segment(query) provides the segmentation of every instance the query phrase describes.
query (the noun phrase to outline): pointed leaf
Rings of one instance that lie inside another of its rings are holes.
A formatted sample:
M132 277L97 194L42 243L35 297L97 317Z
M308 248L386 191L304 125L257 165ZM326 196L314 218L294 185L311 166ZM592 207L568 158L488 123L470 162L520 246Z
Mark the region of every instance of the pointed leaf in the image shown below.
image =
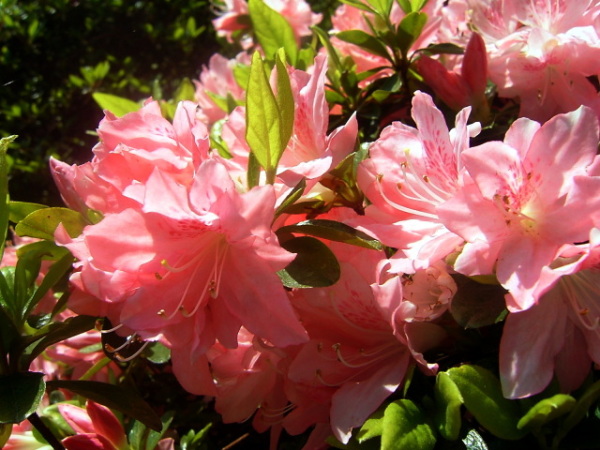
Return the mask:
M0 423L20 423L36 410L41 400L45 390L45 383L43 379L44 374L35 372L27 372L25 373L16 373L8 375L0 376Z
M464 404L482 426L496 436L502 439L515 440L522 438L526 433L516 427L521 414L518 402L509 400L503 397L500 383L497 377L489 371L481 367L473 365L464 365L459 367L452 368L447 371L448 375L458 388L464 400Z
M276 52L283 47L291 64L295 65L297 60L298 52L298 48L293 30L287 20L280 14L271 8L262 0L248 0L248 9L253 29L258 41L263 49L265 54L268 59L274 59Z
M28 215L33 212L40 209L47 208L47 206L45 205L35 203L14 201L10 201L8 207L9 205L9 220L14 223L17 223L23 219Z
M289 76L285 62L285 52L280 50L275 58L276 66L277 83L276 100L281 117L281 145L285 149L292 135L294 123L295 108L295 104Z
M50 208L46 208L34 211L17 224L15 231L20 236L28 236L54 241L54 233L58 225L62 223L70 236L74 238L78 236L82 232L84 227L88 224L84 217L79 213L71 209L59 207L54 207Z
M77 394L104 405L111 409L117 410L136 420L140 421L149 428L158 431L162 430L162 423L159 417L141 397L137 394L135 390L121 386L92 381L88 381L52 380L47 383L48 387L54 389L58 388L67 389Z
M378 240L362 232L342 223L335 221L323 219L315 219L303 221L293 225L282 227L277 231L296 233L318 237L334 241L341 242L366 248L377 250L382 250L383 246Z
M96 318L91 316L86 316L82 315L68 318L62 322L54 322L49 325L47 329L42 331L42 335L39 341L30 347L26 362L30 362L38 356L48 347L56 343L86 332L94 327L96 322Z
M285 147L282 144L282 120L277 101L271 88L265 72L264 64L259 54L255 53L253 57L249 82L246 99L246 140L257 160L267 173L274 172Z
M572 396L564 394L558 394L548 398L544 399L535 404L519 421L517 425L518 429L539 429L545 424L559 417L568 413L573 410L576 404L576 400Z
M385 411L383 421L383 431L381 439L381 450L411 450L415 449L426 450L430 450L434 448L436 442L436 438L433 430L427 422L426 417L416 404L407 399L400 399L389 404Z
M420 35L428 19L427 14L419 12L411 12L404 17L398 26L397 35L397 44L403 55L407 55L409 50L412 45Z
M334 36L341 40L358 46L373 54L380 56L389 60L390 56L384 44L375 37L361 30L348 30L336 33Z
M295 201L299 199L303 194L306 187L306 183L305 178L302 178L299 183L295 186L281 203L275 211L274 218L276 218L284 212L287 208L295 203Z
M315 238L302 236L290 239L281 244L282 247L291 252L297 254L296 258L284 269L278 272L278 273L285 287L295 288L326 287L332 285L337 282L340 276L340 267L336 257L327 246Z
M104 110L108 110L116 116L119 117L123 116L128 113L136 111L140 109L140 105L137 103L128 99L110 94L105 93L95 92L92 95L97 104Z

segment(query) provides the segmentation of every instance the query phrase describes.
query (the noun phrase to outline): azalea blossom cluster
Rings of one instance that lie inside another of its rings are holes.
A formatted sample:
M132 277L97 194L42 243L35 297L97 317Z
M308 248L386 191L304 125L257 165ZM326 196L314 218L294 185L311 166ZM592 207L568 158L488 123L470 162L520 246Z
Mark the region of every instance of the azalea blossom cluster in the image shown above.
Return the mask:
M233 59L214 54L196 82L196 100L180 102L172 121L164 117L159 103L149 98L139 110L120 117L106 110L91 161L77 166L51 160L52 172L66 204L92 221L75 237L59 224L54 239L76 257L69 306L75 313L109 318L120 333L169 347L174 375L187 392L215 397L215 407L227 423L251 419L258 432L270 429L274 447L282 430L294 435L313 429L306 448L319 448L332 433L343 444L408 379L414 367L426 375L436 375L440 364L439 353L452 344L451 311L461 277L495 286L504 296L505 316L498 363L503 392L507 398L523 398L542 392L555 377L564 393L577 389L600 359L600 161L598 155L600 107L596 84L600 66L600 2L431 0L422 7L429 20L405 52L424 85L410 93L410 115L389 123L368 143L356 110L344 115L329 104L331 55L322 48L303 69L284 65L294 107L289 136L272 180L261 171L255 184L248 176L256 162L248 135L251 125L247 91L235 70L255 63L248 50L260 49L248 25L245 1L226 2L214 27L231 41L242 38L242 52ZM350 30L373 31L375 19L351 2L335 11L331 41L340 58L351 58L366 88L395 70L384 57L342 38ZM339 279L329 285L302 285L286 282L286 275L306 248L322 245L339 265ZM298 42L320 18L301 0L283 0L267 4L287 18ZM502 138L486 139L492 116L500 114L490 101L491 86L501 100L519 106ZM354 231L360 243L330 235L303 236L302 226L307 223ZM341 192L339 170L350 165L355 181L353 202ZM467 49L463 55L418 54L426 47L450 43ZM407 13L394 1L389 12L390 23L400 23ZM275 95L281 95L279 64L269 78ZM343 117L333 126L329 117Z

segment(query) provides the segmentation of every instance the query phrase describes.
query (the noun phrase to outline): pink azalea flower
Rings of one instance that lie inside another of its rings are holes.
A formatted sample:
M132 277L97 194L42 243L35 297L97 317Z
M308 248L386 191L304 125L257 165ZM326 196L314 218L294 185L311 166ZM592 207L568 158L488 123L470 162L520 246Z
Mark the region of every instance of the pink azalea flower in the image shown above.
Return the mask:
M342 267L342 277L333 287L292 291L292 301L309 333L311 341L303 346L291 364L288 377L304 398L284 420L284 427L291 432L301 431L303 426L319 423L328 409L331 429L336 437L343 442L348 442L353 428L361 425L367 418L402 382L409 366L413 360L413 351L417 353L424 348L410 349L411 344L419 339L415 336L408 337L401 323L391 324L396 320L391 315L402 301L402 295L388 295L392 290L386 290L386 302L380 303L380 293L371 289L371 283L375 282L378 267L382 261L382 255L372 250L349 248L339 245L333 245Z
M89 449L108 450L124 450L128 447L127 440L124 429L120 422L112 412L104 406L100 405L88 400L86 404L86 409L81 408L71 404L64 403L58 404L58 409L63 417L76 434L63 439L63 445L69 450Z
M417 61L416 65L426 84L432 88L435 93L442 101L455 110L470 106L474 107L476 117L481 117L484 121L489 114L489 108L485 94L487 82L487 60L485 44L480 35L473 32L466 47L464 57L462 61L460 74L454 71L446 69L442 63L427 56L421 56Z
M562 392L570 392L578 388L589 374L592 362L600 364L600 247L600 231L596 228L591 231L590 243L582 246L569 246L554 263L552 267L544 268L544 278L552 280L552 284L546 287L537 304L525 311L512 313L507 317L500 346L500 373L505 397L514 398L526 397L541 392L556 374Z
M218 120L226 118L227 112L222 106L216 103L214 97L217 97L222 102L226 104L231 101L237 101L244 100L245 94L245 90L239 85L234 76L233 71L236 65L241 63L250 64L248 53L241 53L234 59L228 59L216 52L209 60L208 65L203 67L199 79L194 81L196 86L195 99L200 107L198 113L201 121L210 127Z
M520 98L520 115L543 122L556 114L573 110L582 105L590 106L600 118L600 100L596 88L587 78L600 73L600 38L596 19L600 11L600 7L593 1L542 0L527 2L490 0L470 2L473 7L472 24L482 33L488 44L490 77L497 86L500 95L509 98Z
M298 41L304 36L309 36L311 33L310 27L319 23L322 18L321 14L313 13L308 3L303 0L265 0L265 4L282 15L289 23ZM213 25L218 35L226 37L229 42L234 42L234 33L249 29L251 24L248 15L248 3L244 0L224 0L220 8L219 17L213 21ZM242 47L246 49L252 47L252 41L247 37L242 36Z
M279 347L306 341L305 331L293 312L276 272L286 266L295 256L281 248L270 226L273 216L275 196L271 186L257 187L244 194L238 193L224 166L213 160L206 160L199 168L189 189L157 170L146 180L144 204L140 210L127 209L119 213L106 215L100 223L85 228L81 236L72 240L58 230L56 240L67 246L79 260L79 271L71 278L79 288L105 303L105 310L113 323L120 323L144 338L154 339L161 338L173 348L173 363L187 388L198 370L188 374L185 368L199 364L199 359L217 339L227 347L236 347L239 327L243 326ZM211 383L199 382L203 387Z
M597 220L600 203L600 180L596 155L598 142L598 122L592 110L582 107L574 112L558 115L543 125L525 118L517 120L507 132L504 142L489 142L462 152L462 159L472 179L449 200L437 209L439 217L448 228L464 238L467 243L455 263L455 269L468 275L491 273L494 268L498 280L512 295L507 298L509 310L517 311L529 308L536 302L536 291L543 268L550 265L563 245L585 241Z
M190 102L183 102L179 104L172 124L163 117L157 102L149 102L139 110L118 118L107 111L105 117L100 123L98 131L100 142L94 149L94 159L86 164L70 166L52 158L50 163L53 177L66 204L73 209L84 212L89 208L103 213L116 212L132 207L139 207L143 193L143 185L156 166L164 172L168 173L179 182L186 185L190 185L195 166L208 157L208 133L205 126L195 118L196 105Z
M357 179L360 186L372 204L366 208L366 217L352 222L388 246L399 249L392 259L391 272L396 273L411 273L418 269L427 267L455 250L462 242L462 238L449 231L438 218L437 207L442 204L461 188L463 167L461 154L469 147L468 135L475 135L479 129L479 125L467 126L469 109L464 109L457 115L456 128L449 132L442 114L435 106L430 96L416 91L413 100L412 115L417 125L416 129L396 121L383 130L379 139L370 146L370 158L362 162L358 170Z

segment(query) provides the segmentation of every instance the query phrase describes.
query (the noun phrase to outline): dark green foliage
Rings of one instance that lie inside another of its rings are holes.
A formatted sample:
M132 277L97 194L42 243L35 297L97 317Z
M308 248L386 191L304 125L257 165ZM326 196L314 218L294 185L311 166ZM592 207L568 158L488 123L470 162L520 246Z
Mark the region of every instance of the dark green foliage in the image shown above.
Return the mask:
M103 115L89 93L106 92L137 100L151 96L169 98L184 77L196 78L201 67L218 48L209 22L213 17L207 0L161 0L150 2L115 0L48 0L36 2L21 2L14 0L0 0L0 136L20 135L11 148L12 177L11 198L55 205L60 204L47 167L48 156L57 155L64 161L81 162L90 159L90 150L98 139L87 131L94 130Z

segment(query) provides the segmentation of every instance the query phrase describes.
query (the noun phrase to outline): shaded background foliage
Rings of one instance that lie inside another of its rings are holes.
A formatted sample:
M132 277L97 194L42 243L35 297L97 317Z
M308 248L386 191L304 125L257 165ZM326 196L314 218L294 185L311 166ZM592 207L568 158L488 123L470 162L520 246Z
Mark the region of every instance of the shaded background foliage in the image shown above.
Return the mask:
M151 96L168 98L184 78L196 78L202 65L219 47L210 24L212 17L208 0L160 0L151 2L120 0L47 0L32 2L0 0L0 136L19 135L11 150L12 166L11 197L20 200L56 204L60 201L51 181L47 165L48 156L55 155L68 162L81 162L90 159L90 150L98 138L88 131L95 129L103 115L90 94L94 92L107 92L136 100Z

